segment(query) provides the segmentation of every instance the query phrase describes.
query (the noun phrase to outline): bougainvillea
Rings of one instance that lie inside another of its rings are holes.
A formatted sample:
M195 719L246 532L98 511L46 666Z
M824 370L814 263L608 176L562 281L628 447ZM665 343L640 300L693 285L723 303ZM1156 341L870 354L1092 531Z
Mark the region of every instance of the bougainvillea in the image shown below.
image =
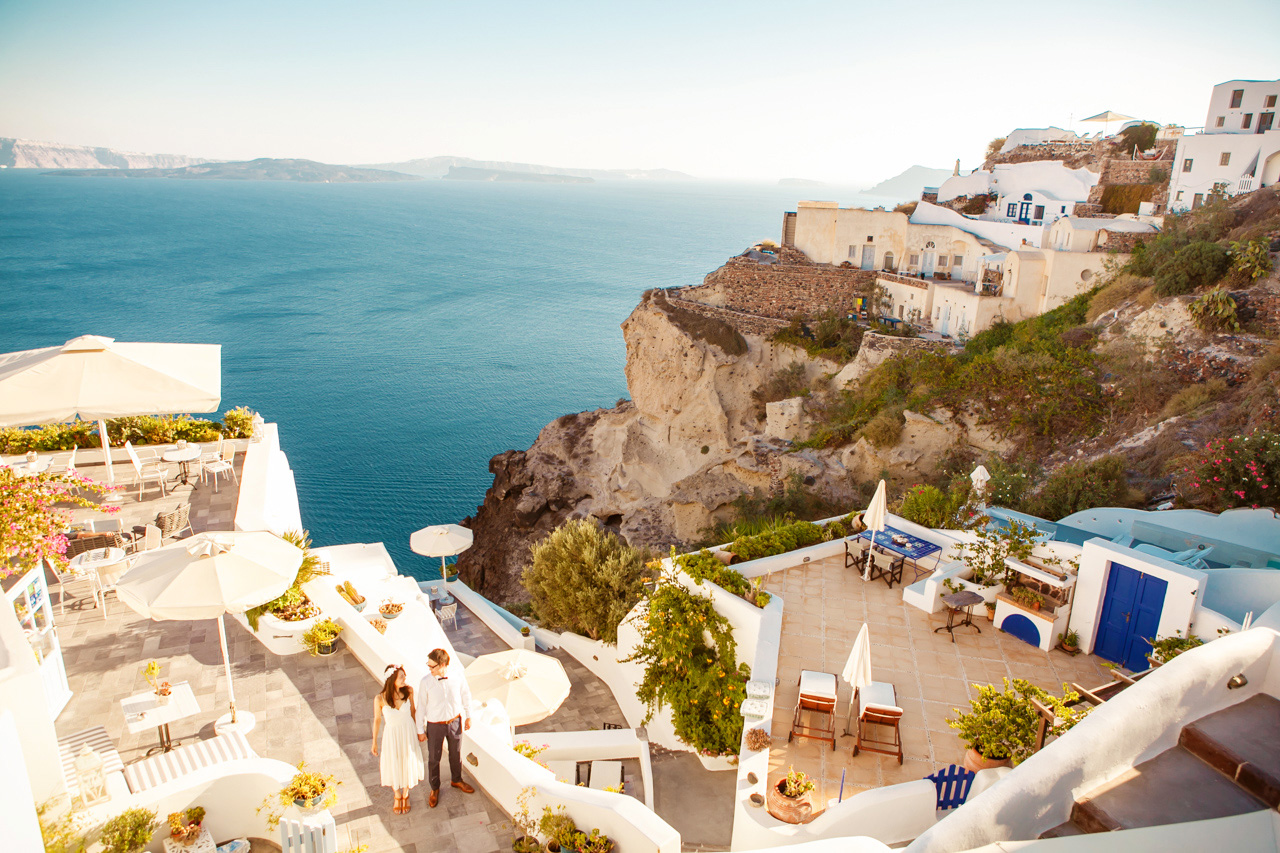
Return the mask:
M118 506L100 505L91 497L104 495L117 488L90 480L78 474L41 474L19 477L12 468L0 467L0 553L6 558L0 562L0 577L29 570L41 559L51 561L59 570L66 566L67 539L64 533L71 519L66 505L95 508L109 513L118 512Z
M716 612L710 599L694 594L673 581L663 577L649 599L647 607L635 617L641 638L635 653L626 660L644 664L646 670L636 694L648 707L647 721L657 709L670 705L676 736L708 756L737 753L744 725L738 709L745 697L745 685L750 673L747 665L736 662L736 644L729 621Z
M1280 502L1276 495L1280 490L1280 433L1258 428L1249 434L1211 440L1205 446L1201 457L1192 464L1183 468L1179 481L1181 495L1190 504L1210 509L1241 507L1278 506Z

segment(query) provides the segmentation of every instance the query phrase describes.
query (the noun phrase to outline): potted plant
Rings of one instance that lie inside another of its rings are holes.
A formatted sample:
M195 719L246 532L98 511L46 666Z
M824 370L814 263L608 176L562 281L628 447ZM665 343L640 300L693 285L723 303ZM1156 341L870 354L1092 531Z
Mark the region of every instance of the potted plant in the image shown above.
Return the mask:
M335 586L337 592L358 612L362 612L367 604L366 598L357 591L353 584L349 581L345 581Z
M577 833L577 829L572 819L566 814L563 806L553 809L547 806L538 822L538 832L547 839L546 846L548 853L559 853L563 850L573 850L574 837Z
M534 788L525 786L517 796L518 807L512 815L512 824L520 834L513 836L512 845L513 853L541 853L541 844L535 836L539 821L531 817L529 809L529 801L536 793Z
M1059 639L1064 650L1071 653L1078 651L1079 645L1079 639L1077 631L1073 629L1059 635Z
M520 632L523 637L528 637L531 633L530 627L526 625L520 627Z
M140 808L131 808L107 821L102 830L100 839L103 845L103 853L136 853L144 848L151 840L154 834L154 826L157 814L155 810Z
M333 807L337 800L336 786L342 784L332 775L305 770L305 761L297 765L298 771L283 788L274 794L267 796L257 810L258 815L267 812L267 821L270 829L275 830L278 826L281 818L288 807L293 806L305 814L309 814Z
M769 748L771 744L771 737L763 728L757 727L753 727L747 731L745 738L745 744L747 748L753 751L761 751Z
M159 696L161 692L159 678L161 667L157 660L149 660L145 666L142 673L154 692Z
M312 656L331 656L336 650L336 641L344 629L331 619L327 618L318 622L302 635L302 641Z
M1192 648L1202 645L1204 640L1193 634L1183 637L1180 631L1176 631L1174 636L1161 638L1143 638L1152 648L1152 653L1146 657L1154 668L1168 662L1178 655Z
M379 612L383 618L389 621L398 617L403 609L403 605L391 599L387 598L379 608Z
M1067 692L1062 700L1052 696L1042 689L1023 679L1010 679L1005 677L1003 691L992 685L978 686L978 697L970 700L971 710L965 713L953 707L957 716L947 721L969 748L963 763L966 769L975 771L1022 761L1035 751L1041 716L1031 699L1036 700L1054 713L1054 720L1047 728L1046 735L1059 735L1075 725L1085 714L1068 707L1079 700L1079 695Z
M985 602L984 604L988 620L994 623L994 616L996 609L996 602L992 601L993 602Z
M589 834L580 831L574 832L573 847L578 853L609 853L612 849L614 842L596 828L592 828Z
M1044 597L1038 593L1026 587L1015 587L1009 590L1008 594L1011 599L1023 606L1034 611L1039 611L1043 605Z
M815 817L812 792L816 784L804 772L795 771L793 765L787 774L768 790L768 811L774 817L787 823L796 824L806 823Z
M197 841L202 832L202 824L205 813L205 809L196 805L181 812L176 812L168 814L168 823L170 831L170 837L177 843L183 846L189 846Z

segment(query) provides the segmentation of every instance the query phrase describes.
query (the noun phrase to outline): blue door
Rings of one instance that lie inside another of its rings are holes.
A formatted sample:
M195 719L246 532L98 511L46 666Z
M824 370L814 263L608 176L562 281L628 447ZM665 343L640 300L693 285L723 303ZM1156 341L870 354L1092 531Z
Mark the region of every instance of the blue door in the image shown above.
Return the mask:
M862 249L861 266L861 270L874 270L874 245L864 245Z
M1108 577L1101 622L1094 651L1100 657L1118 663L1132 671L1140 671L1149 668L1145 659L1151 648L1145 638L1155 638L1167 587L1166 581L1112 562Z

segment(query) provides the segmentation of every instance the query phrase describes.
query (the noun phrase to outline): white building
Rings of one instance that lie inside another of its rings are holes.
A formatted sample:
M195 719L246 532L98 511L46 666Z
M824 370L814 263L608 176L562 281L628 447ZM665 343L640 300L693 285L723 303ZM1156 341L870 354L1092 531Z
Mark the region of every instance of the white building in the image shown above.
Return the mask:
M1232 80L1213 87L1204 128L1200 134L1180 137L1171 176L1169 208L1174 211L1194 209L1216 192L1232 195L1275 184L1280 180L1280 129L1276 122L1277 105L1280 100L1280 80L1262 81Z
M960 197L990 194L997 195L995 204L978 217L985 220L1040 226L1072 213L1076 203L1087 201L1093 187L1097 185L1100 175L1085 168L1071 169L1058 159L1011 164L998 164L990 171L977 170L965 176L952 176L938 190L938 203L944 203Z

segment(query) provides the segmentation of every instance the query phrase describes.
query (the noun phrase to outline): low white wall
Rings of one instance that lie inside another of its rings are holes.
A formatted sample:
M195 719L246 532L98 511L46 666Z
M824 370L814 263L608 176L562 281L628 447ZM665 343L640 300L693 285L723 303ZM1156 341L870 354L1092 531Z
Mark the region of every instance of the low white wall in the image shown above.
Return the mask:
M61 770L61 761L54 721L55 714L49 705L39 666L12 608L0 597L0 682L0 712L12 713L16 728L22 735L20 740L21 756L31 791L37 802L42 802L62 792L65 788ZM16 767L20 765L5 763L4 767ZM64 731L63 736L74 732Z
M0 775L0 827L4 827L4 842L11 850L26 850L37 851L43 849L42 837L36 810L36 799L33 794L27 773L14 771L23 761L22 739L13 714L8 710L0 708L0 765L11 770Z
M752 807L745 813L736 813L732 849L737 850L779 847L823 839L845 839L851 836L864 836L889 845L911 841L936 823L936 788L931 781L918 780L864 791L829 807L810 823L796 825L780 821L768 814L766 806Z
M442 588L446 590L511 648L535 650L536 644L533 636L523 636L518 629L503 617L489 600L471 589L462 580L453 580L448 582L440 581L422 582L418 586Z
M1037 838L1042 832L1067 820L1074 800L1176 744L1183 725L1239 702L1261 691L1272 692L1280 685L1280 662L1276 653L1280 634L1266 627L1228 636L1184 653L1100 706L1073 729L1018 766L998 784L970 800L948 818L920 836L907 849L916 853L955 853L999 841ZM1227 681L1239 672L1245 675L1249 683L1240 689L1228 690Z
M269 530L277 534L303 529L294 478L286 456L280 449L277 424L269 423L262 426L262 440L248 442L240 477L240 488L235 519L235 530Z

